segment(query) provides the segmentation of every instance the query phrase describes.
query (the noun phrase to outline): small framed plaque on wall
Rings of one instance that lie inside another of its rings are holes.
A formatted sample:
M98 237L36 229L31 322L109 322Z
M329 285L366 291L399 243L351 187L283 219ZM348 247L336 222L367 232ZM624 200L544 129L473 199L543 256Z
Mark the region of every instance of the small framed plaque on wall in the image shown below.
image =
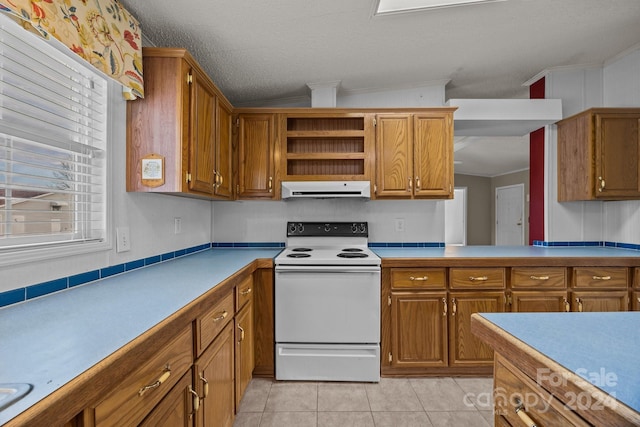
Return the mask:
M156 154L149 154L141 159L141 179L142 185L150 187L157 187L162 185L165 183L164 176L164 156Z

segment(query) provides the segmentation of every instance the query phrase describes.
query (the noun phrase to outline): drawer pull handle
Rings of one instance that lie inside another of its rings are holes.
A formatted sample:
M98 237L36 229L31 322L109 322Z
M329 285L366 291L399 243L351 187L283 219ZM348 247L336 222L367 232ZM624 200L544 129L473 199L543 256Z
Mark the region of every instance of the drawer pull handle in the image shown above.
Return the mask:
M591 277L593 278L591 279L596 280L602 280L604 281L611 280L611 276L595 276L595 275Z
M549 280L550 277L548 276L538 276L532 275L529 277L533 280L540 280L544 281Z
M251 293L252 292L252 288L249 288L243 291L240 291L240 294L243 296L245 296Z
M190 415L190 418L197 413L200 407L200 398L196 392L192 389L191 385L189 385L188 390L192 395L193 411Z
M455 298L452 298L451 303L452 301L452 316L455 316L457 312L457 302Z
M447 317L448 307L446 298L442 298L443 306L443 317Z
M228 312L226 310L224 311L215 317L213 319L214 323L215 322L225 319L228 315Z
M583 312L583 303L581 299L580 298L576 298L576 302L578 303L578 310L579 312Z
M521 403L515 408L515 412L518 416L525 424L528 427L537 427L537 425L529 416L525 411L522 403Z
M427 281L429 279L428 276L419 277L415 277L411 276L409 279L412 281Z
M203 394L202 399L206 398L208 396L209 390L209 384L207 380L203 375L204 374L200 374L199 377L203 384Z
M474 281L487 281L488 279L488 277L486 276L481 276L475 277L477 276L469 276L469 280L473 282Z
M171 371L168 365L167 365L164 371L160 377L154 382L141 388L138 392L138 395L141 396L148 390L157 388L169 378L171 374Z
M565 298L563 298L563 300L565 312L570 312L570 305L569 301Z
M240 340L238 341L239 343L243 341L244 341L245 337L245 332L243 328L239 325L237 326L240 331L241 335L240 336Z

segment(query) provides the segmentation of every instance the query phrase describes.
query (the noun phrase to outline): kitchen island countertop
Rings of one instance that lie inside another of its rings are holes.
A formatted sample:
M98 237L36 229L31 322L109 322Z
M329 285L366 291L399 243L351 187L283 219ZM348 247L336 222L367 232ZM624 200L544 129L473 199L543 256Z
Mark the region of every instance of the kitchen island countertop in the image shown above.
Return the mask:
M590 402L595 411L602 402L594 396L592 384L620 403L612 408L636 421L640 421L640 365L637 360L640 349L640 312L612 312L586 313L484 313L472 315L472 330L498 352L507 354L514 364L527 360L523 365L532 369L538 366L537 370L528 373L536 381L549 381L561 386L559 379L577 384L584 392L574 404L585 405ZM571 398L556 390L556 396ZM580 407L586 411L590 408Z
M0 309L0 383L29 383L34 387L24 398L0 412L0 426L58 389L114 352L204 294L232 275L257 259L275 257L282 249L211 249L114 276L61 292Z

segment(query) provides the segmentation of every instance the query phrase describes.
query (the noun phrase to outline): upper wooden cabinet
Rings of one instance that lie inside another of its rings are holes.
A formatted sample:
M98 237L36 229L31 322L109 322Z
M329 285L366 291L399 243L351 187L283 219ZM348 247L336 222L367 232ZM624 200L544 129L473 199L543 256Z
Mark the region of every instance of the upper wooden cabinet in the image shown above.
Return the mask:
M240 113L237 117L236 122L238 129L238 173L237 196L241 199L278 199L280 193L275 181L276 167L275 161L276 151L276 134L275 125L276 115L272 113Z
M558 201L593 200L597 199L608 200L640 199L640 141L639 136L640 108L593 108L558 122Z
M453 109L433 109L432 111L415 113L389 113L377 114L375 118L376 160L375 194L377 198L452 198L453 194Z
M371 160L373 153L372 122L364 112L329 109L303 109L296 112L290 111L280 115L280 124L282 139L281 168L283 181L292 180L371 180Z
M186 50L169 48L143 48L143 63L145 71L145 98L127 102L127 191L154 192L216 198L232 198L231 141L231 105ZM161 160L161 169L155 174L143 173L143 159Z

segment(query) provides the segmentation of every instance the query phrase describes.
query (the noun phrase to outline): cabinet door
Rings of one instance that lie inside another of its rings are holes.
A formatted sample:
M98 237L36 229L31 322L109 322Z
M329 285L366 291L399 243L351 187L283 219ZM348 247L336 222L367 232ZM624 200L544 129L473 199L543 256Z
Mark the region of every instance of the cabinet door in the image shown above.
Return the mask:
M596 291L592 292L573 292L572 295L571 307L573 312L597 312L620 311L628 311L629 303L628 299L629 295L627 291Z
M238 194L239 198L266 198L270 199L274 197L274 162L273 155L275 139L275 120L273 114L241 114L238 116L239 124L239 189Z
M453 146L452 113L421 113L413 116L414 132L414 196L419 197L453 198Z
M217 337L211 345L195 363L195 378L194 382L198 385L197 392L202 397L200 410L196 413L196 427L203 427L213 426L228 427L233 426L235 401L234 396L234 329L233 322L230 322ZM208 388L208 393L205 393L205 388Z
M195 192L211 195L214 189L215 177L214 169L215 119L216 97L212 87L208 83L207 79L195 69L191 69L190 107L189 152L189 165L188 172L191 176L189 183L189 190Z
M474 335L471 331L471 313L483 313L504 312L505 306L505 292L451 292L449 302L449 319L450 349L449 353L450 361L450 366L491 366L493 362L493 350Z
M215 184L214 194L220 198L231 199L233 195L232 178L232 115L231 110L228 106L217 99L216 117L217 121L216 129L215 162L214 180Z
M640 311L640 291L636 291L632 292L632 310L635 311Z
M376 116L376 197L411 198L413 193L413 135L412 116L408 114L385 114Z
M391 300L392 344L391 367L430 367L447 366L447 304L445 291L438 293L392 293Z
M145 419L138 427L192 427L192 419L191 415L193 410L193 401L196 396L191 392L192 378L191 370L182 377L182 378Z
M569 311L569 306L568 295L566 291L515 291L511 293L512 312L560 312Z
M639 172L640 152L639 128L640 114L602 113L597 113L595 117L596 147L596 170L595 193L597 198L620 197L640 197L640 176Z
M253 301L250 300L236 316L236 355L236 379L235 383L236 393L236 399L235 403L237 412L242 397L246 388L251 380L254 367L254 347L253 343L254 339L253 314Z

